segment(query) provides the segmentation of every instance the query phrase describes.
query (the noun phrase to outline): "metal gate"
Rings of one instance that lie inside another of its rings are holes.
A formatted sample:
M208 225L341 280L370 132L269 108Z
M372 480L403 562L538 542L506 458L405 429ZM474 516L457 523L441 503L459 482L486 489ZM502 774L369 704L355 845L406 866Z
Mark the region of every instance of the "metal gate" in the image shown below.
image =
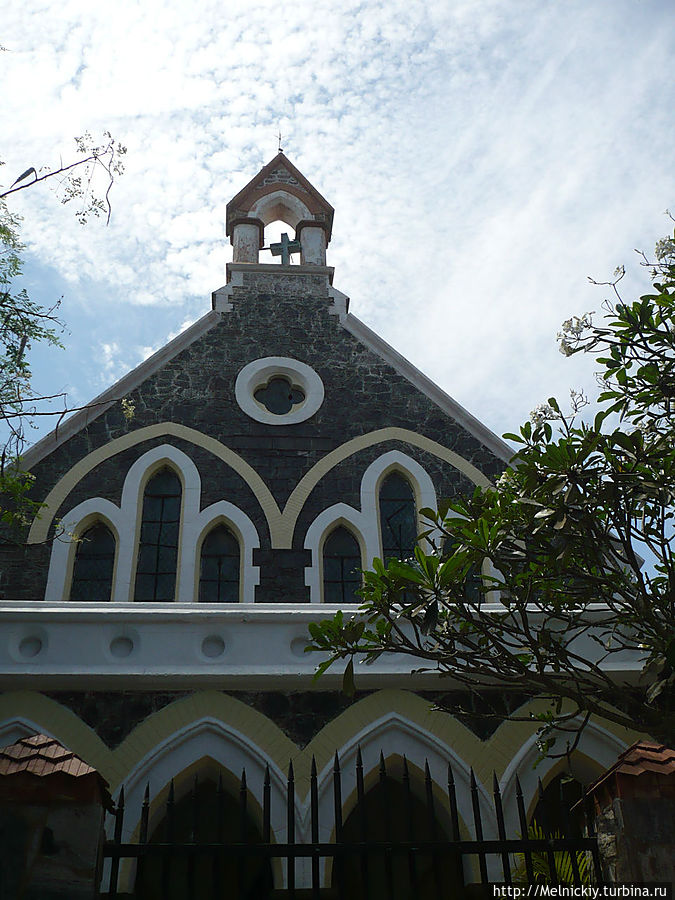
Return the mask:
M122 788L114 814L114 837L103 845L103 857L111 862L100 896L114 899L118 894L120 862L124 859L136 860L134 894L135 900L267 900L272 898L326 900L444 900L465 896L494 896L493 892L483 893L487 884L526 885L539 883L602 884L602 875L596 837L570 837L569 817L564 810L565 832L552 831L540 780L537 824L528 826L521 785L516 778L516 799L519 833L507 837L503 805L497 778L493 774L493 798L497 837L485 838L477 783L472 769L469 781L473 836L461 835L455 782L450 764L447 773L447 807L442 803L446 824L441 826L429 765L425 764L423 797L413 794L409 766L405 759L395 798L382 753L377 784L380 804L376 822L368 803L360 750L356 760L356 799L347 823L343 822L343 777L336 753L332 776L332 817L330 841L319 841L319 800L316 765L313 758L310 780L310 841L296 841L294 768L290 763L285 788L285 843L273 841L270 772L267 765L260 800L251 793L243 771L236 799L226 792L220 779L206 797L212 808L209 834L204 833L202 810L205 792L196 779L190 795L177 804L171 782L161 831L149 836L150 793L146 787L137 842L123 842L124 792ZM261 828L252 832L250 810L252 798L261 812Z

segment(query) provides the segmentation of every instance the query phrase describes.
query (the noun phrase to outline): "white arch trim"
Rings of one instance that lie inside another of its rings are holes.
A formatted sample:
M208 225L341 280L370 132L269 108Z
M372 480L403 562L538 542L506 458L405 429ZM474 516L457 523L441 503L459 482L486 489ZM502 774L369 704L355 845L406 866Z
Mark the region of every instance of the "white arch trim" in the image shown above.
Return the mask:
M410 430L398 427L387 427L363 434L347 441L324 456L303 476L293 490L281 512L271 492L259 474L235 452L214 438L179 423L163 422L135 430L115 439L92 451L64 474L45 497L42 510L33 520L27 540L28 544L39 543L46 540L56 512L80 480L102 462L127 449L152 438L173 436L203 448L233 468L247 483L256 497L267 519L273 548L288 549L292 547L296 521L307 499L320 480L334 467L351 456L369 447L386 441L397 440L430 453L459 470L474 484L489 486L490 480L471 463L448 448L431 439Z
M519 829L519 823L515 796L517 775L522 787L525 809L529 809L537 793L539 778L544 782L548 773L559 765L559 760L547 757L536 765L540 752L537 742L538 736L536 732L523 741L504 772L500 786L505 814L506 831L516 833ZM581 736L577 750L598 764L601 771L610 767L627 747L627 743L597 723L591 720L586 726ZM581 718L577 722L581 726Z
M114 572L118 570L120 542L123 526L122 510L108 499L97 497L82 502L68 512L61 521L58 533L53 542L45 598L46 602L57 602L68 599L78 539L90 524L99 521L111 528L116 543L116 560Z
M259 546L259 538L254 525L247 515L226 501L220 501L200 512L201 480L196 466L186 454L169 444L162 444L139 457L130 468L124 481L120 507L103 498L93 498L78 505L63 518L65 537L54 541L45 599L54 602L68 599L75 543L84 522L100 518L111 525L116 533L117 548L112 601L120 603L133 601L136 551L139 537L144 488L151 476L165 465L177 472L182 484L181 528L178 553L176 599L180 602L190 603L195 601L195 580L198 561L196 557L198 540L210 524L221 518L231 524L242 542L242 554L244 582L243 599L253 603L255 586L259 581L259 568L252 566L253 549Z
M367 725L338 749L342 780L343 822L354 808L354 799L356 792L356 758L360 747L365 781L379 769L379 758L381 749L386 754L386 747L395 748L396 756L405 756L410 766L423 774L427 761L433 783L440 794L447 797L447 780L448 764L452 765L453 775L457 789L459 819L468 827L472 820L470 767L454 750L416 723L396 712L390 711ZM319 841L329 841L333 836L333 764L331 760L318 775L319 824ZM496 818L487 788L477 779L478 794L485 838L497 838ZM309 810L305 810L302 834L308 834L310 826ZM326 860L322 860L322 882L326 883ZM470 860L465 860L465 876L469 875Z
M266 226L279 218L291 227L295 228L300 221L314 218L310 211L303 201L294 194L281 188L258 199L248 212L248 217L259 218Z
M415 460L397 449L385 453L370 464L363 474L360 490L361 511L343 503L334 504L318 515L307 530L304 545L312 554L312 562L305 572L305 582L310 590L310 601L316 603L322 602L322 554L324 541L330 532L343 522L355 532L365 556L364 567L369 567L375 557L382 557L382 550L379 523L379 487L383 478L392 471L398 471L406 475L412 485L417 509L425 507L436 508L436 492L431 478L422 466Z
M184 593L178 598L182 602L191 602L197 599L198 584L197 579L200 563L201 545L208 532L220 522L230 527L239 541L241 550L240 595L242 603L251 603L255 602L255 588L260 582L260 568L253 565L253 550L260 546L260 540L254 524L248 515L228 501L220 500L207 507L192 520L186 521L183 527L183 537L186 547L194 547L193 574L193 585L191 589L186 579L181 578L181 589Z
M19 716L5 721L0 724L0 748L8 746L17 742L22 738L32 736L36 734L46 734L51 737L54 737L43 726L39 725L28 719Z
M216 718L204 717L179 729L157 745L138 762L124 780L125 798L125 816L122 841L129 841L139 826L145 787L149 785L151 798L157 797L170 781L194 764L205 758L210 759L237 778L241 775L242 769L246 769L247 782L252 788L255 797L261 796L266 764L270 769L271 805L271 829L274 842L284 842L286 838L286 777L279 767L264 754L248 735L242 733ZM296 821L302 819L296 798ZM135 877L132 870L127 872L130 881Z

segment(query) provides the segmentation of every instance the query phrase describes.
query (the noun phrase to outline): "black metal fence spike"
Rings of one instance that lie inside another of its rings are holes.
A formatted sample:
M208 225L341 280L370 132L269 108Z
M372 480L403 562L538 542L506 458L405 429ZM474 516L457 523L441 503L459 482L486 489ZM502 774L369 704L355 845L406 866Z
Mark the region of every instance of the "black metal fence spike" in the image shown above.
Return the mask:
M250 895L261 864L271 868L276 860L285 860L288 900L296 898L296 859L306 860L311 871L311 898L318 900L323 889L330 889L337 900L348 900L348 882L357 879L364 896L372 896L375 878L382 879L390 897L417 896L423 886L420 865L433 866L433 884L424 876L435 900L448 894L448 876L459 892L464 884L464 863L478 857L481 883L488 884L487 857L502 861L499 877L509 884L515 879L513 853L523 859L528 883L535 883L534 859L543 861L554 879L563 864L569 870L576 885L582 878L582 852L592 856L595 879L602 883L597 838L559 838L556 821L545 814L551 791L545 792L540 781L536 786L537 818L545 836L537 838L528 825L522 786L516 775L515 796L520 834L507 837L501 787L496 772L491 773L497 834L484 840L482 818L488 795L478 783L473 768L469 773L468 796L461 797L468 787L464 775L457 785L450 760L447 766L450 836L447 840L435 812L438 801L428 759L424 761L423 795L418 801L414 795L416 771L404 754L397 806L393 802L395 787L388 778L384 751L379 751L379 783L373 788L382 805L381 821L376 822L366 792L361 748L356 749L356 803L346 830L343 826L342 777L338 752L334 753L332 769L334 838L319 840L319 787L316 758L312 755L310 769L310 840L297 843L294 767L289 759L285 799L287 828L274 835L271 828L271 766L266 764L262 790L262 828L256 839L250 818L246 770L242 768L238 804L236 786L231 797L223 784L223 773L219 771L217 787L208 785L216 802L213 820L215 839L207 837L201 814L208 786L196 776L187 797L175 803L176 789L172 779L168 786L164 827L148 841L150 786L145 784L137 838L122 842L125 792L122 786L114 812L114 836L103 844L103 857L111 862L107 897L117 898L120 859L137 859L136 890L148 885L150 856L161 864L153 873L160 896L168 896L175 883L186 896L212 897L231 896L240 900ZM458 799L471 804L475 839L460 835ZM332 877L327 863L325 885L320 882L321 860L332 859ZM234 820L226 818L231 808ZM347 866L356 867L349 876Z
M497 821L498 833L500 841L506 841L506 833L501 794L498 780L495 772L493 769L493 790L494 804ZM510 860L508 852L502 850L501 854L503 877L507 885L512 883Z
M319 841L318 791L316 759L313 754L311 762L310 775L310 817L311 839L312 844L316 845ZM312 893L313 900L319 900L320 880L320 862L318 854L313 854L311 858L311 871Z
M515 783L516 800L520 829L521 839L526 840L529 838L529 829L524 804L523 791L518 777L516 774ZM527 879L529 884L534 883L534 874L532 852L530 849L525 849L524 854Z
M148 834L149 804L150 795L149 788L149 783L147 783L145 789L141 812L141 819L139 837L140 843L146 843Z

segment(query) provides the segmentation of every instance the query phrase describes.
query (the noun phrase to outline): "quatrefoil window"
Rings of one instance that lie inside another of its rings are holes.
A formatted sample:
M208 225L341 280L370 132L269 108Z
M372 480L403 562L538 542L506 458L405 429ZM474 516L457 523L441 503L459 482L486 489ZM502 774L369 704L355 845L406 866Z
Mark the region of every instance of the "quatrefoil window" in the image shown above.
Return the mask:
M238 373L235 384L235 397L240 408L254 420L269 425L291 425L306 421L318 411L324 401L324 389L322 381L316 371L304 362L286 357L267 357L252 361Z
M266 385L258 388L254 394L255 400L271 413L277 415L284 415L288 413L296 406L305 400L305 392L292 384L291 380L284 376L278 375L271 378Z

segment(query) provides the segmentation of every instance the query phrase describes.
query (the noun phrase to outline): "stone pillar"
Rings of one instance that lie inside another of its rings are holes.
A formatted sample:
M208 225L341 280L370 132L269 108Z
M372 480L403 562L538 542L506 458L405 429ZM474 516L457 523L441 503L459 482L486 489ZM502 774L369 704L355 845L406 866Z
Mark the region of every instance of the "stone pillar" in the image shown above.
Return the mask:
M252 263L257 264L259 260L259 251L264 241L264 225L262 221L256 218L242 218L234 221L232 230L233 262L238 263Z
M101 871L101 848L104 812L112 803L105 781L97 772L52 738L44 735L35 735L0 750L0 834L4 835L0 847L0 896L5 900L90 900L97 897Z
M306 220L300 222L296 228L296 239L300 240L301 246L301 265L315 265L326 266L326 233L322 223Z
M616 763L589 787L586 793L593 815L605 877L611 882L675 882L675 750L653 742L639 741L620 756Z

